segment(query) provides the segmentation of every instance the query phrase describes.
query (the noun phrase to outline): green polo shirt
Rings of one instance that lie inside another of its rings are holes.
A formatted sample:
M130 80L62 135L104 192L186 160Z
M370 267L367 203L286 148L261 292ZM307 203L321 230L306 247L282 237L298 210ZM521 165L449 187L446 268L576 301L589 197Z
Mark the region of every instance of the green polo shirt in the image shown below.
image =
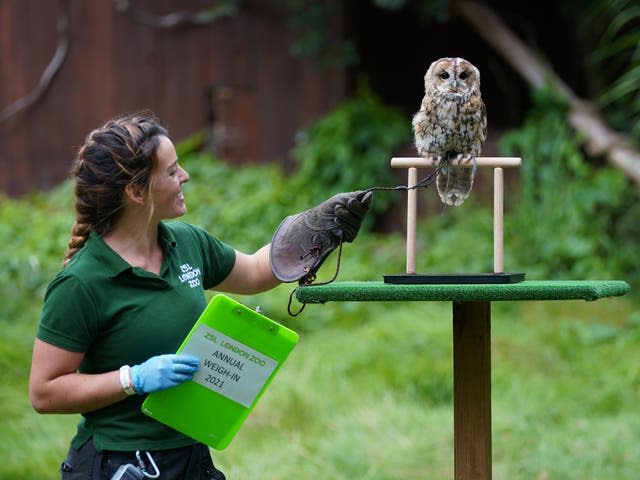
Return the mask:
M67 350L86 354L78 371L89 374L113 371L126 364L131 365L139 364L153 356L175 352L207 304L204 290L213 287L225 279L233 267L235 260L234 250L200 228L183 222L160 223L159 238L164 255L160 276L130 265L106 244L99 235L92 233L84 247L76 253L65 269L58 273L48 287L37 335L40 340ZM143 414L141 410L144 395L134 395L122 401L104 408L83 414L71 446L78 448L93 436L97 450L155 450L182 447L195 441Z

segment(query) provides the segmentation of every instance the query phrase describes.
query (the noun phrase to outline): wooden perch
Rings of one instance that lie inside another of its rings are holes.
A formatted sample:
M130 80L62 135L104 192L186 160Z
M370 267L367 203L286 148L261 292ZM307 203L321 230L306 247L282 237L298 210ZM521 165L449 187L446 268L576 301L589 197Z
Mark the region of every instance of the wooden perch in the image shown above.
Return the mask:
M437 160L432 158L414 157L395 157L391 159L391 168L422 168L433 167L437 165ZM475 167L520 167L522 162L521 157L475 157ZM461 162L458 158L450 160L451 165L460 166L470 168L474 165L470 162Z
M610 128L598 112L597 108L589 102L579 98L548 64L528 47L507 27L491 8L479 2L470 0L462 0L455 3L455 11L464 20L472 26L481 38L497 52L534 88L542 88L549 82L558 90L568 103L570 108L568 119L571 125L584 136L588 153L592 155L602 155L613 165L624 173L627 177L640 186L640 154L626 137Z
M476 167L494 167L494 214L493 218L494 232L494 273L504 273L503 246L503 217L504 205L503 168L519 168L523 162L520 157L475 157L475 163ZM391 161L391 168L404 168L408 169L407 196L407 234L406 273L412 275L416 273L416 253L417 209L417 191L414 187L417 183L417 169L436 166L437 161L432 158L412 157L393 157ZM454 159L451 163L470 168L474 164L470 162L460 165L460 159Z

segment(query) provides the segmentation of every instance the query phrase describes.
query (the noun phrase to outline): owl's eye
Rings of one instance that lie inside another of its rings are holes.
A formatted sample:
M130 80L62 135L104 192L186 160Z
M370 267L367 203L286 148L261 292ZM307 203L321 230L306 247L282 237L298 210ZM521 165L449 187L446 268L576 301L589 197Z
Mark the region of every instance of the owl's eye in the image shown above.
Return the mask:
M445 80L449 78L451 76L445 71L444 71L439 75L441 79Z
M461 72L459 75L459 77L461 80L465 80L468 76L469 75L465 72Z

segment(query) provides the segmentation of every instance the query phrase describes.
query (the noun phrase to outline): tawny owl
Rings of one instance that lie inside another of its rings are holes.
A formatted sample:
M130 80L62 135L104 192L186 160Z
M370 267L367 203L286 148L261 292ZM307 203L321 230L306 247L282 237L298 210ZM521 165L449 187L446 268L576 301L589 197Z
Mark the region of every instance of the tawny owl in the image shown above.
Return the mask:
M481 98L479 69L463 58L441 58L431 64L424 78L425 86L425 93L420 109L413 117L412 122L416 149L420 156L436 159L441 169L436 178L437 191L444 204L457 206L463 203L471 191L476 169L475 157L480 154L486 135L487 123L485 106ZM452 159L457 159L462 166L451 165Z

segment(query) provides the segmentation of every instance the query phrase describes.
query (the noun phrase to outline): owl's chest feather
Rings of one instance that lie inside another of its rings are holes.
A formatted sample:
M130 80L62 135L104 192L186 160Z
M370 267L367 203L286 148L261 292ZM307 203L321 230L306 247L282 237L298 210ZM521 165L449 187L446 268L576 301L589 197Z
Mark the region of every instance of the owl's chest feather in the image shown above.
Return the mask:
M443 96L438 98L426 97L423 101L421 110L417 113L414 119L414 129L416 145L419 151L433 155L442 155L449 152L456 152L468 154L478 154L483 139L483 126L484 118L482 109L476 104L468 99L460 97L447 98Z

